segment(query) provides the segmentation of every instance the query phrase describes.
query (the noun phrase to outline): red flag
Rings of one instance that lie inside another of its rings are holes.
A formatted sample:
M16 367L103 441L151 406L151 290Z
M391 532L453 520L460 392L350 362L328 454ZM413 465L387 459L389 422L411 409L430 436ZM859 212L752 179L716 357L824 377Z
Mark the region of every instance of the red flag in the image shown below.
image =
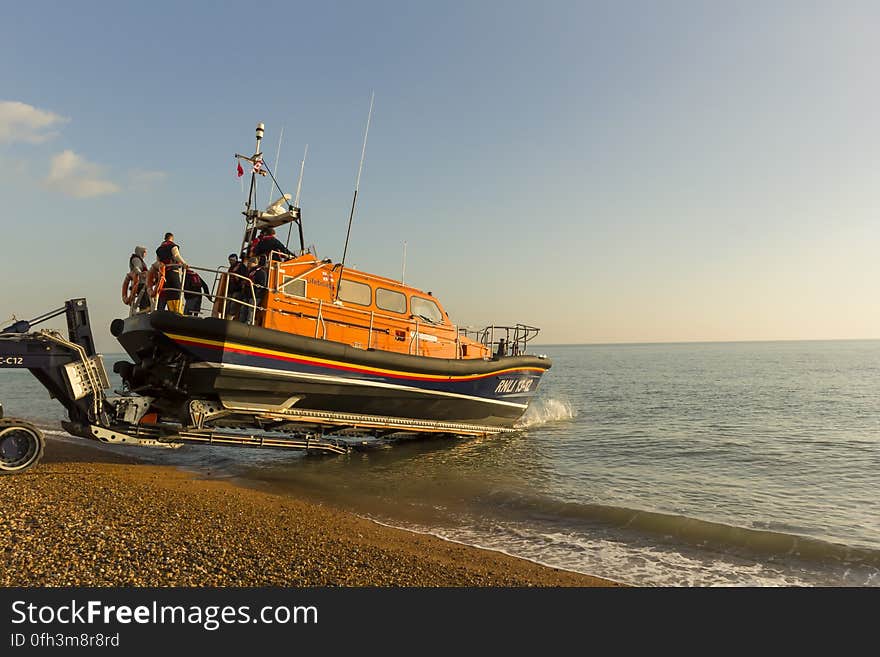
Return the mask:
M240 162L240 160L237 165L237 177L239 177L239 178L243 176L244 171Z

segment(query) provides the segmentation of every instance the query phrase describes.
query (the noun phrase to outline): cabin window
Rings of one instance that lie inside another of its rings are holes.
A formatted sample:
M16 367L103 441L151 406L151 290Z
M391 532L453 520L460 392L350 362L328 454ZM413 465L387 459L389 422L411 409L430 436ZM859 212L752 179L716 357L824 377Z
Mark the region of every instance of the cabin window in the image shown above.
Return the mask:
M421 320L433 323L441 323L443 319L443 315L435 302L424 298L413 296L411 299L411 309L412 315Z
M296 278L284 275L281 290L285 295L304 297L306 296L305 287L306 289L306 281L301 278Z
M343 279L339 285L339 291L338 298L345 302L349 302L361 305L369 306L372 300L371 287L366 284L346 279Z
M403 314L406 313L406 297L403 293L382 288L376 288L376 304L378 308L385 310Z

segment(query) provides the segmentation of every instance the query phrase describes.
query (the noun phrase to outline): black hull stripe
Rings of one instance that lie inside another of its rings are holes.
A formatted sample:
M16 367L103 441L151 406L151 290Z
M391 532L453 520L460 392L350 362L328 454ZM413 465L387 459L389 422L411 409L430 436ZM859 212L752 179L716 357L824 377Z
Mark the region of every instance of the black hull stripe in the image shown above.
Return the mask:
M439 377L466 377L478 375L490 375L506 369L523 368L544 371L552 366L551 359L528 355L506 357L494 360L472 359L446 359L356 348L334 341L308 337L216 318L195 318L182 316L171 312L163 311L135 315L124 320L119 334L137 331L155 331L182 336L189 340L239 344L251 349L276 350L283 353L308 354L316 358L332 360L354 367L387 369L413 376L424 375Z

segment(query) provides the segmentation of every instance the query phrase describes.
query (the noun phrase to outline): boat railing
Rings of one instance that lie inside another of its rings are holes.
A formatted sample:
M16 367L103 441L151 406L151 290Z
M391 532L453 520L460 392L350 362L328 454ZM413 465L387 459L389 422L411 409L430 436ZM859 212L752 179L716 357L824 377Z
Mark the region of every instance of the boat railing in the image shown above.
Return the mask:
M225 266L215 270L215 281L212 287L214 302L211 315L221 318L237 319L251 325L255 323L258 311L265 309L257 305L256 292L252 280L247 276L231 272ZM237 292L230 294L229 289L231 280L237 280L240 284Z
M275 312L285 315L289 313L284 310L259 306L253 283L249 277L228 271L228 267L207 268L190 265L167 265L166 268L180 268L180 286L163 286L165 291L179 292L181 299L180 313L198 317L212 316L219 318L239 320L251 326L260 322L260 313ZM444 344L458 359L467 357L461 343L465 339L471 339L484 345L493 356L523 354L528 341L537 334L538 329L520 324L513 326L490 326L478 331L451 326L452 340L432 332L423 334L424 328L436 326L430 322L422 322L418 316L410 316L410 335L405 347L406 353L420 354L422 339L429 339L442 349ZM295 276L283 276L278 261L269 261L269 274L275 271L275 276L268 276L267 293L287 293L284 288L294 280L302 278L325 263ZM327 339L327 322L323 300L317 299L313 319L315 323L314 338ZM377 322L389 321L398 322L399 318L370 310L365 349L374 348L373 335ZM186 269L197 271L206 282L212 280L209 291L186 289ZM136 301L130 305L130 315L157 309L158 298L152 298L150 308L138 310ZM207 297L212 304L206 307L204 303L193 304L187 313L185 302L188 298ZM232 281L239 281L237 289L230 291Z
M308 249L299 254L295 254L291 256L286 253L280 251L274 250L270 251L266 256L268 258L268 262L273 263L282 263L305 253L309 253L312 252Z
M132 295L132 299L129 304L129 316L145 312L149 312L157 310L160 299L159 293L154 297L150 295L148 288L150 277L152 272L149 270L141 273L138 281L136 292ZM185 286L184 277L180 277L180 286L176 287L168 284L167 272L170 270L178 270L185 275L186 268L191 266L174 263L170 264L162 264L160 271L160 278L162 282L160 286L160 292L170 291L180 293L182 299L186 291ZM149 299L149 305L142 308L140 307L141 303L142 295L147 295ZM199 268L192 267L194 270Z
M252 281L246 276L228 271L228 267L207 268L190 265L178 265L165 265L165 269L180 269L180 286L168 285L166 279L161 291L179 293L181 301L181 314L192 316L214 316L224 318L239 319L249 324L255 324L257 312L264 309L257 304L256 295ZM203 287L196 290L186 288L186 270L206 273L202 280L213 278L209 293L203 292ZM151 299L150 307L139 310L136 298L130 305L130 315L148 311L154 311L158 309L159 295ZM186 300L195 297L201 297L201 302L195 305L195 311L186 312ZM230 282L237 278L241 284L238 291L230 293ZM202 304L206 297L213 304L206 309Z
M537 335L540 329L523 324L513 325L491 325L481 329L475 330L464 327L459 328L459 335L473 340L486 346L495 358L510 356L524 355L527 350L527 343Z
M181 276L181 288L164 288L180 292L184 295L207 297L214 304L209 313L202 310L199 303L199 311L191 314L193 316L209 315L222 318L237 319L251 325L255 324L258 312L268 310L257 304L256 293L252 280L248 276L231 272L224 265L213 269L186 265L187 269L214 274L210 293L185 289L185 278ZM271 251L269 255L269 265L275 265L278 273L277 265L286 260L288 256L280 251ZM229 293L230 281L237 279L240 284L235 292ZM266 291L277 292L282 285L277 284L273 289L267 286ZM301 252L314 254L312 246ZM276 275L276 280L280 280L280 276ZM155 300L152 308L155 309Z
M242 319L246 323L251 324L255 322L257 311L261 309L257 304L255 291L252 282L247 276L231 272L224 266L213 269L195 267L189 266L193 270L214 273L214 278L209 299L214 304L209 314L222 318ZM240 282L239 290L234 293L229 293L230 280L236 280ZM200 291L197 293L204 297L208 295ZM242 314L242 309L247 309L246 313Z

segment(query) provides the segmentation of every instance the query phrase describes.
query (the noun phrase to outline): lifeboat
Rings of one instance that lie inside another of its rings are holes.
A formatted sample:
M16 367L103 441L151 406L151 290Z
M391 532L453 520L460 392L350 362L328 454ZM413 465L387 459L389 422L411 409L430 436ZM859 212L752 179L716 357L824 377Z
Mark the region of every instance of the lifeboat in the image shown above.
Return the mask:
M149 417L175 421L186 427L242 426L266 429L294 426L320 426L326 429L360 428L380 432L410 431L467 434L490 434L513 430L539 388L541 377L552 365L549 357L527 353L528 344L540 330L529 325L489 326L477 332L458 327L435 295L397 280L353 269L324 258L304 247L301 210L295 204L282 209L287 194L263 213L254 209L254 180L268 171L259 151L263 124L258 126L255 156L235 156L252 163L251 194L246 207L242 251L244 255L260 229L296 223L301 247L291 255L274 252L264 254L262 279L248 278L221 268L195 268L211 286L212 305L196 316L163 310L131 308L128 317L112 321L111 332L133 361L114 365L129 390L149 399Z

